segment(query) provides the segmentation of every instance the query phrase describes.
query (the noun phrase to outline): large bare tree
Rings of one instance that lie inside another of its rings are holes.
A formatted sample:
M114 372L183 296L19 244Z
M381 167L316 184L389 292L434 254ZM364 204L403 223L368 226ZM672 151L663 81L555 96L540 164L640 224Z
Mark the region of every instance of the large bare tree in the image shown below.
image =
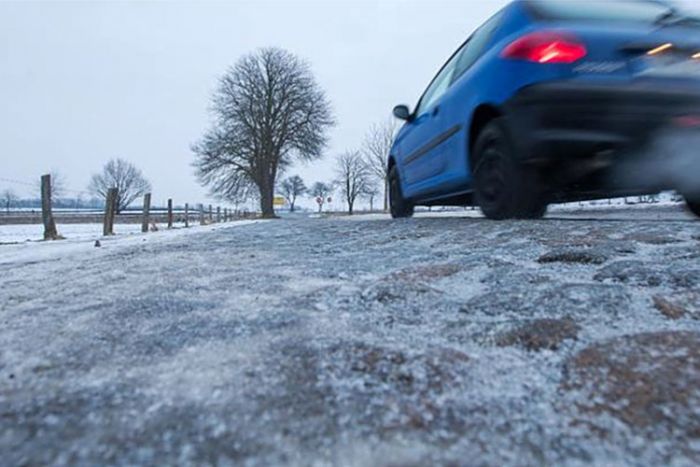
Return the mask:
M348 213L352 216L356 200L365 193L371 182L371 174L366 162L359 151L349 151L340 155L337 159L337 182L343 196L348 206Z
M143 175L141 171L128 161L118 158L109 161L104 167L101 173L96 174L92 176L88 189L92 193L106 199L109 188L117 188L118 192L117 203L117 214L125 209L135 200L139 197L151 191L151 184Z
M5 189L2 193L1 197L3 206L5 209L7 214L9 214L11 208L15 207L19 200L18 196L10 189Z
M295 175L284 180L281 184L281 192L289 204L291 212L294 212L297 198L307 192L307 188L302 178L297 175Z
M334 123L328 100L316 82L308 64L285 50L274 48L267 48L243 57L221 78L212 100L213 126L192 149L196 156L194 164L199 180L216 195L231 196L244 192L255 186L259 193L261 210L264 217L274 217L273 197L277 175L295 160L309 161L320 158L327 143L327 131Z
M381 183L384 193L384 210L388 211L388 189L387 166L389 155L397 129L396 121L392 119L382 124L375 124L370 127L365 137L362 149L364 158L366 162L368 169L374 178Z

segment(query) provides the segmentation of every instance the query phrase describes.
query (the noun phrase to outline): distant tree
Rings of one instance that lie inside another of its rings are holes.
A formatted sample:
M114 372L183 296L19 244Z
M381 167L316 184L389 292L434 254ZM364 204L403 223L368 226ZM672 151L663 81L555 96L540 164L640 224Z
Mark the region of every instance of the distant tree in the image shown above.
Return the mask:
M281 185L281 190L282 194L290 205L290 211L294 212L297 198L306 193L307 189L302 178L297 175L295 175L284 180Z
M371 173L368 168L366 162L359 151L349 151L340 155L337 159L337 182L343 196L348 206L348 213L352 216L354 209L357 198L364 194L371 182Z
M7 189L2 192L2 202L6 212L8 215L11 209L16 206L19 200L18 196L10 189Z
M108 189L113 188L118 188L117 209L117 214L125 209L135 200L139 197L151 191L151 184L143 175L141 171L129 162L122 159L112 159L104 167L101 173L93 175L88 190L92 193L106 200Z
M370 204L370 211L374 211L374 202L378 195L379 196L381 192L377 184L370 182L363 192L363 194L368 200Z
M333 192L333 185L321 182L316 182L312 187L310 193L313 198L317 201L319 208L319 212L322 212L323 207L327 200Z
M308 64L287 51L275 48L267 48L243 57L222 77L212 99L214 125L192 149L196 156L194 164L199 181L216 193L220 192L228 196L255 187L258 191L263 217L274 217L274 187L278 174L295 160L309 161L320 158L327 143L327 131L334 123L328 100L316 81Z
M384 198L384 211L388 211L388 189L387 166L389 155L397 129L396 121L392 119L382 124L375 124L370 127L365 137L362 150L368 169L375 179L380 182L383 188Z

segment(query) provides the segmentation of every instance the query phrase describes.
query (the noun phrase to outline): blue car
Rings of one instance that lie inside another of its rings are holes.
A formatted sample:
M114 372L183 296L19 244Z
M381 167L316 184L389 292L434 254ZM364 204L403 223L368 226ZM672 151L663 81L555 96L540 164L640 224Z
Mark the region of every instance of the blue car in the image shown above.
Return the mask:
M395 139L387 164L392 217L411 217L416 205L477 205L490 219L542 218L549 203L651 194L673 189L684 196L691 211L700 216L700 154L695 157L700 131L700 19L676 5L661 1L598 0L586 1L554 0L522 0L513 2L489 19L455 52L431 82L413 110L403 104L394 108L394 115L405 122Z

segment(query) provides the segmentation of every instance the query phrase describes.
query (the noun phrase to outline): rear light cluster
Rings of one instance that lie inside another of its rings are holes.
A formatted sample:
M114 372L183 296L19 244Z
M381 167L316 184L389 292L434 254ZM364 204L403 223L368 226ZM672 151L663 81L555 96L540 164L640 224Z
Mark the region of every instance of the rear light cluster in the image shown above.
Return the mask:
M544 64L571 64L583 58L587 55L587 50L584 44L579 41L576 37L570 34L561 32L536 32L526 35L516 40L507 46L500 55L505 58L524 60Z

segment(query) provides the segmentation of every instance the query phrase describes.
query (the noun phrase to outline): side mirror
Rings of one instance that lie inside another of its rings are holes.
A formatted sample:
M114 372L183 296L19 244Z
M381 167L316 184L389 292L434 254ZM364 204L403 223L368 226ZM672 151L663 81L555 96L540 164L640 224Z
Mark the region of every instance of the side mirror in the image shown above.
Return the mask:
M398 119L406 121L410 121L412 119L412 115L407 105L397 105L393 110L393 115Z

